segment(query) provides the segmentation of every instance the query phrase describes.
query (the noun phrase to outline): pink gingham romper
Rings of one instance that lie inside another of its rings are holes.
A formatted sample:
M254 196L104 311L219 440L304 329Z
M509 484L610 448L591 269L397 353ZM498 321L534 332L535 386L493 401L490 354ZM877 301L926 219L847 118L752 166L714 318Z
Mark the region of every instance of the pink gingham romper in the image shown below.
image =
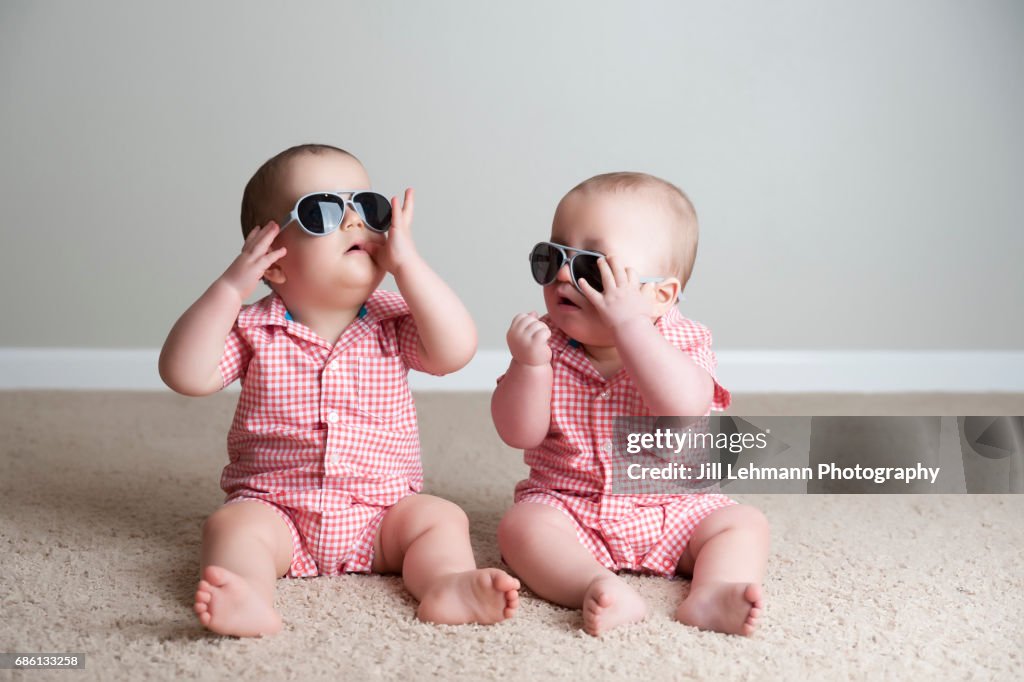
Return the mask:
M673 576L678 563L697 524L715 510L737 503L722 494L625 495L612 493L611 458L614 416L652 416L632 379L623 368L607 381L593 366L581 345L552 324L549 315L541 318L552 330L548 344L552 351L553 378L550 432L538 447L525 451L525 462L530 468L529 477L515 485L515 503L541 503L559 509L573 521L578 539L602 565L612 570L627 570ZM685 318L674 306L655 323L658 330L673 345L688 354L695 363L708 371L714 380L713 410L725 410L732 400L729 392L719 384L715 375L716 358L711 348L711 332L699 323Z
M243 386L228 438L229 463L222 472L221 487L227 494L226 504L254 499L273 507L288 525L294 542L289 578L371 571L373 542L386 511L404 497L422 490L423 481L415 407L407 379L409 368L424 371L418 357L418 333L406 303L398 293L376 290L333 347L309 328L293 320L276 293L242 309L227 339L220 366L224 387L239 377Z

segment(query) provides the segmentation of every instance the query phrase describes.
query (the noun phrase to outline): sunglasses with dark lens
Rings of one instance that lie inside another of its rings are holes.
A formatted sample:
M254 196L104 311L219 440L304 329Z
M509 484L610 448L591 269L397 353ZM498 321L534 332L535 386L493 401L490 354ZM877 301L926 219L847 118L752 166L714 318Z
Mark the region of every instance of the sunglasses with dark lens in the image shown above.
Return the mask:
M539 242L531 251L529 257L533 277L539 285L546 285L555 281L558 271L568 261L570 277L574 286L582 293L578 280L585 279L597 292L603 292L603 284L597 260L606 256L603 253L578 249L550 242ZM643 283L664 281L664 277L641 277L640 282ZM572 257L566 252L573 251Z
M392 214L391 202L385 197L373 191L353 190L338 190L311 193L300 198L287 218L279 224L282 230L294 220L307 233L314 236L324 236L333 232L341 226L346 212L350 206L356 211L368 229L380 233L386 233L391 226ZM349 194L347 199L341 195Z

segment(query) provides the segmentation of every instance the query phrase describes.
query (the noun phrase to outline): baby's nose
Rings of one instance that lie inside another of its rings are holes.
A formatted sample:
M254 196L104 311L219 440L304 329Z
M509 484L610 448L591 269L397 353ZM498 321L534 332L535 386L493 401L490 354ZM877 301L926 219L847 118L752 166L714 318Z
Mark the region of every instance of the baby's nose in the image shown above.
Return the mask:
M570 270L568 262L564 262L559 269L556 275L556 281L563 282L571 282L571 277Z
M347 205L342 225L342 230L347 230L351 228L365 227L362 218L357 210L351 205Z

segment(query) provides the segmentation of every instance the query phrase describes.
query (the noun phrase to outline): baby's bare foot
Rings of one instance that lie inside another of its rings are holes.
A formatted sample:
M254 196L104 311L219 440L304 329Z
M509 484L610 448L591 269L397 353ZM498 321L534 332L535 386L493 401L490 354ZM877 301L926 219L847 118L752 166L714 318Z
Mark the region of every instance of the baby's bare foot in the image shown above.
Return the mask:
M756 583L722 583L706 583L697 588L693 588L688 596L678 607L675 616L678 621L703 629L746 636L750 636L756 628L758 620L764 608L761 586Z
M643 621L647 614L647 607L641 596L619 577L612 575L595 578L587 588L582 607L584 630L595 637L621 625Z
M280 617L273 607L245 578L219 566L207 566L204 570L195 595L194 609L202 625L217 633L242 637L253 637L277 634L282 625Z
M493 624L511 617L519 605L518 591L520 582L500 569L488 568L450 574L438 580L422 599L416 614L421 621L442 624L463 624L468 623Z

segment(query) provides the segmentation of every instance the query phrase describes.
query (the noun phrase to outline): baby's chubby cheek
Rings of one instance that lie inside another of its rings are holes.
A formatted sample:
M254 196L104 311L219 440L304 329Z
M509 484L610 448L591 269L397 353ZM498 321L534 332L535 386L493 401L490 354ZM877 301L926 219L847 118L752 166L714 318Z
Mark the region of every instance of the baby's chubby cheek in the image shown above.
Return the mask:
M613 345L613 338L611 332L601 320L595 309L591 306L573 310L567 310L558 305L557 301L551 302L547 301L547 311L554 325L571 338L584 344L602 346Z

